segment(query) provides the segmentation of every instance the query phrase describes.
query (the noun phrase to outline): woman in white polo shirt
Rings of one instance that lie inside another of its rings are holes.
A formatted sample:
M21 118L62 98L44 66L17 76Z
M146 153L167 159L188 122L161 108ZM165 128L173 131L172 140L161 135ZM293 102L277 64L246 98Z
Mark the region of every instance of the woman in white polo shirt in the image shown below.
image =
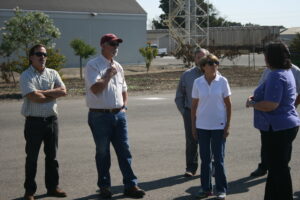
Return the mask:
M194 82L192 93L192 106L191 111L193 134L194 138L197 139L200 146L201 170L201 188L197 195L198 198L205 198L212 195L212 178L211 174L212 170L212 155L214 160L215 174L216 192L217 199L225 199L227 190L227 182L224 167L225 145L226 139L229 135L229 131L231 115L231 102L230 98L231 92L227 79L218 73L219 60L215 55L210 54L200 60L199 65L204 74L204 75L196 79Z

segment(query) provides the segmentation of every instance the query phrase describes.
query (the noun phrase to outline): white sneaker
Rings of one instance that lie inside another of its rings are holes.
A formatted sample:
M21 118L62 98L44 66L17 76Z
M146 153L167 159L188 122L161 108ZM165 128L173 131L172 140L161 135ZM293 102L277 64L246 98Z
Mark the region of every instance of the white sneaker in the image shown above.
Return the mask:
M222 192L218 192L216 196L218 200L225 200L226 196L226 193Z

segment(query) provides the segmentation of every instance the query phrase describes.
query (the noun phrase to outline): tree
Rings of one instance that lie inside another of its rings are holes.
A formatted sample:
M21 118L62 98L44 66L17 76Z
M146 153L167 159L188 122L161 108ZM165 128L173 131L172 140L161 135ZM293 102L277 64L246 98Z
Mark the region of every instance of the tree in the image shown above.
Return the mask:
M147 72L147 74L150 68L150 66L153 60L157 55L158 54L158 50L157 48L153 48L151 47L151 43L149 42L147 42L147 46L139 49L139 51L144 58L145 62L146 62L146 66Z
M10 43L6 41L7 42L2 42L0 46L0 55L7 60L0 65L1 77L4 81L8 83L12 80L10 79L13 78L14 85L16 86L16 81L13 73L13 69L17 64L17 62L15 61L10 61L10 57L16 48L17 47L13 46L15 44L10 44Z
M5 27L1 27L2 35L2 39L3 43L9 43L14 49L12 51L18 55L22 54L28 56L28 52L30 47L37 44L43 44L49 47L54 47L55 45L52 40L59 38L61 33L60 33L59 29L55 27L52 20L45 14L41 12L23 12L17 7L15 10L15 16L11 18L5 22Z
M291 53L291 57L292 61L295 65L300 66L300 33L298 32L291 42L290 47L289 46Z
M215 7L211 4L207 4L204 0L197 0L198 5L202 5L202 9L206 11L207 11L207 8L209 8L209 17L210 27L230 26L242 26L242 24L237 22L231 22L226 20L225 18L219 17L219 13ZM158 20L153 19L152 22L152 23L156 30L157 29L168 29L168 27L164 22L164 20L168 19L169 11L169 0L160 0L160 6L159 6L163 11L165 13L160 15L160 19ZM204 21L202 25L205 27L207 26L206 21ZM176 20L182 20L184 19L179 18Z
M194 49L197 47L194 45L180 43L179 51L178 51L173 55L178 59L182 59L185 66L187 68L191 67L192 62L194 62Z
M60 37L60 33L59 29L55 27L52 20L45 14L41 12L23 12L17 7L15 10L15 16L10 18L8 21L5 21L4 26L0 28L1 33L2 37L2 42L0 46L0 54L8 60L2 66L9 66L10 70L20 73L26 69L29 67L28 61L29 49L33 46L37 44L44 44L47 48L49 54L49 50L54 48L55 45L54 40ZM53 53L53 57L49 56L47 60L47 67L57 69L62 66L65 61L64 56L60 55L58 51L55 52L57 53ZM57 60L53 63L60 63L60 66L53 66L50 64L53 60ZM9 59L13 56L15 60Z
M82 80L82 58L87 59L89 56L97 54L96 53L96 49L93 47L87 44L83 41L79 39L75 39L71 41L70 45L73 49L75 53L75 55L79 56L80 66L80 77Z

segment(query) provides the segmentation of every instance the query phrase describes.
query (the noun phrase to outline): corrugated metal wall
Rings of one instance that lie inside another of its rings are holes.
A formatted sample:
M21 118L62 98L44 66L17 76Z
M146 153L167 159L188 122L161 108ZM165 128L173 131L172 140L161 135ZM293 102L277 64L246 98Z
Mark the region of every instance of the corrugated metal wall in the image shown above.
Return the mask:
M274 40L279 37L280 31L280 26L261 26L259 27L215 27L209 28L209 45L216 47L237 47L241 48L243 47L247 48L251 46L259 47L263 47L263 45L267 42ZM205 41L204 45L207 42Z
M79 67L79 57L74 55L73 49L70 46L70 41L76 38L82 39L83 40L97 49L97 54L99 54L100 50L99 42L102 35L106 33L114 33L123 39L123 43L119 46L119 53L116 59L123 64L137 64L145 62L143 58L139 53L138 49L145 46L146 42L146 15L140 14L100 14L93 16L89 13L75 13L49 12L45 12L53 20L55 25L61 30L61 38L56 41L56 47L60 49L62 54L66 56L67 60L66 67ZM3 22L13 16L13 12L7 11L0 13L0 26L3 26ZM87 63L85 59L83 63Z

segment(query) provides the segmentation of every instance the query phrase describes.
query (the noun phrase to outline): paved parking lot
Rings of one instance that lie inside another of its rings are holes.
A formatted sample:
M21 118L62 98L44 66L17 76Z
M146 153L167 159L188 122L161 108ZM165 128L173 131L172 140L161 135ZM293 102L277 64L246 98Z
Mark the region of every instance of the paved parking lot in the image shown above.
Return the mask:
M183 200L194 199L193 195L197 192L200 184L199 171L197 176L192 178L186 178L182 176L185 167L183 122L174 104L174 91L169 91L161 94L142 96L133 96L129 94L128 118L130 143L133 156L133 168L140 181L140 186L148 192L144 199L149 200ZM64 199L85 200L92 200L98 198L96 182L96 168L94 160L95 146L93 142L91 133L87 124L87 110L83 96L72 99L68 97L58 102L60 126L59 154L60 172L60 185L69 195ZM256 168L259 161L260 141L259 132L253 128L252 123L253 115L251 109L244 108L244 103L247 96L252 93L253 88L232 88L233 115L231 132L226 145L226 168L229 187L228 200L258 200L263 199L265 181L265 177L254 179L249 177L250 172ZM24 148L25 144L23 134L24 118L20 115L21 101L1 102L0 103L0 124L1 128L0 141L0 161L1 165L0 182L0 200L19 199L23 196L24 166L25 157ZM300 199L300 140L298 136L294 143L292 160L290 164L292 171L295 199ZM114 199L126 199L123 195L122 178L118 166L114 151L111 151L113 155L111 171ZM44 175L44 155L41 149L38 166L37 180L38 186L37 194L38 199L56 199L45 196Z

